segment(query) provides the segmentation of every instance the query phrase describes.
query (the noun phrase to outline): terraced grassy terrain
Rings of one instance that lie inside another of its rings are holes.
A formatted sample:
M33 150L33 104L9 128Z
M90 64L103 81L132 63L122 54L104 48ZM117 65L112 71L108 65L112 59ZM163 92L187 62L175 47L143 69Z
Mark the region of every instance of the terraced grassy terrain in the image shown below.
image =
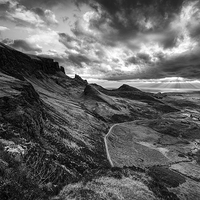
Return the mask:
M198 199L200 196L200 180L198 175L200 171L199 158L200 143L199 142L199 123L194 123L189 114L184 113L184 117L182 117L176 113L171 113L160 119L146 120L138 120L130 122L113 125L106 137L105 141L107 144L107 153L110 160L114 167L127 167L136 166L143 169L149 169L150 172L157 180L166 182L170 181L171 183L176 185L173 189L169 189L169 191L176 191L177 195L180 199ZM180 183L176 176L181 176L183 181ZM188 186L192 184L192 188Z

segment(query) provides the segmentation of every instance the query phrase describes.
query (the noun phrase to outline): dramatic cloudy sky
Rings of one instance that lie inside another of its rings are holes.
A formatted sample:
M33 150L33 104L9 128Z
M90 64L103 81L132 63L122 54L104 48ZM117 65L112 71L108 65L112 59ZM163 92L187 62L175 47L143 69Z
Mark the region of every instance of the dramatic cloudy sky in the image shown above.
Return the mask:
M77 73L86 78L107 80L114 81L138 79L162 79L168 77L181 77L195 80L200 78L200 0L96 0L0 0L0 40L14 48L26 53L52 57L65 67L67 75Z

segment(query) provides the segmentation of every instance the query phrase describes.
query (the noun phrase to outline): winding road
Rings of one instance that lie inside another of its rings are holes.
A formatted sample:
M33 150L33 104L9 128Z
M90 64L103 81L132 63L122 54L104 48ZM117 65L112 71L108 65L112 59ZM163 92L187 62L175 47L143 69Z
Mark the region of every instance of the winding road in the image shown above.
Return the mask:
M112 128L117 124L114 125L110 128L108 133L107 134L104 138L104 141L106 150L107 158L112 168L113 167L114 167L113 163L110 156L108 149L107 138L110 133L112 130Z
M107 158L112 168L113 166L114 168L114 165L111 159L108 148L107 139L107 138L112 131L112 130L115 126L120 125L127 123L128 122L122 122L124 123L119 123L115 124L112 126L110 128L107 134L104 138L104 141L106 150ZM136 121L131 121L134 122Z

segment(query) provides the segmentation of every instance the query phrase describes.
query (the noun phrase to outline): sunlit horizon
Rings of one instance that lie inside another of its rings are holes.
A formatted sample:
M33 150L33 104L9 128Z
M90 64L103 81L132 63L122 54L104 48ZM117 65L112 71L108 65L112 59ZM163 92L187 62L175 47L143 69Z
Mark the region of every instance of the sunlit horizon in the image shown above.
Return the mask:
M89 84L94 83L95 83L102 86L103 87L109 89L114 89L119 87L124 84L131 85L129 86L135 87L144 91L155 92L185 92L200 91L200 80L196 79L191 79L179 77L165 77L167 78L155 79L137 79L127 80L113 81L105 80L90 78L86 78Z

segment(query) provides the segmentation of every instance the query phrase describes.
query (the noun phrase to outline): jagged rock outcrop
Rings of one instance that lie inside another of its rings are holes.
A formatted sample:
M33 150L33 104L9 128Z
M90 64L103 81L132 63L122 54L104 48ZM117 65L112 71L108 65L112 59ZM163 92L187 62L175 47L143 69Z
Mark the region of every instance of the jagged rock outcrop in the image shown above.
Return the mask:
M0 61L1 71L6 73L7 74L23 80L23 76L28 76L32 75L41 71L47 74L51 75L56 73L57 72L63 72L64 74L64 68L59 66L58 62L54 62L54 60L52 59L39 57L35 56L31 56L24 54L9 47L9 48L5 45L1 43L0 44Z
M75 74L75 78L74 79L78 82L84 85L87 85L88 84L87 80L83 80L79 75Z

